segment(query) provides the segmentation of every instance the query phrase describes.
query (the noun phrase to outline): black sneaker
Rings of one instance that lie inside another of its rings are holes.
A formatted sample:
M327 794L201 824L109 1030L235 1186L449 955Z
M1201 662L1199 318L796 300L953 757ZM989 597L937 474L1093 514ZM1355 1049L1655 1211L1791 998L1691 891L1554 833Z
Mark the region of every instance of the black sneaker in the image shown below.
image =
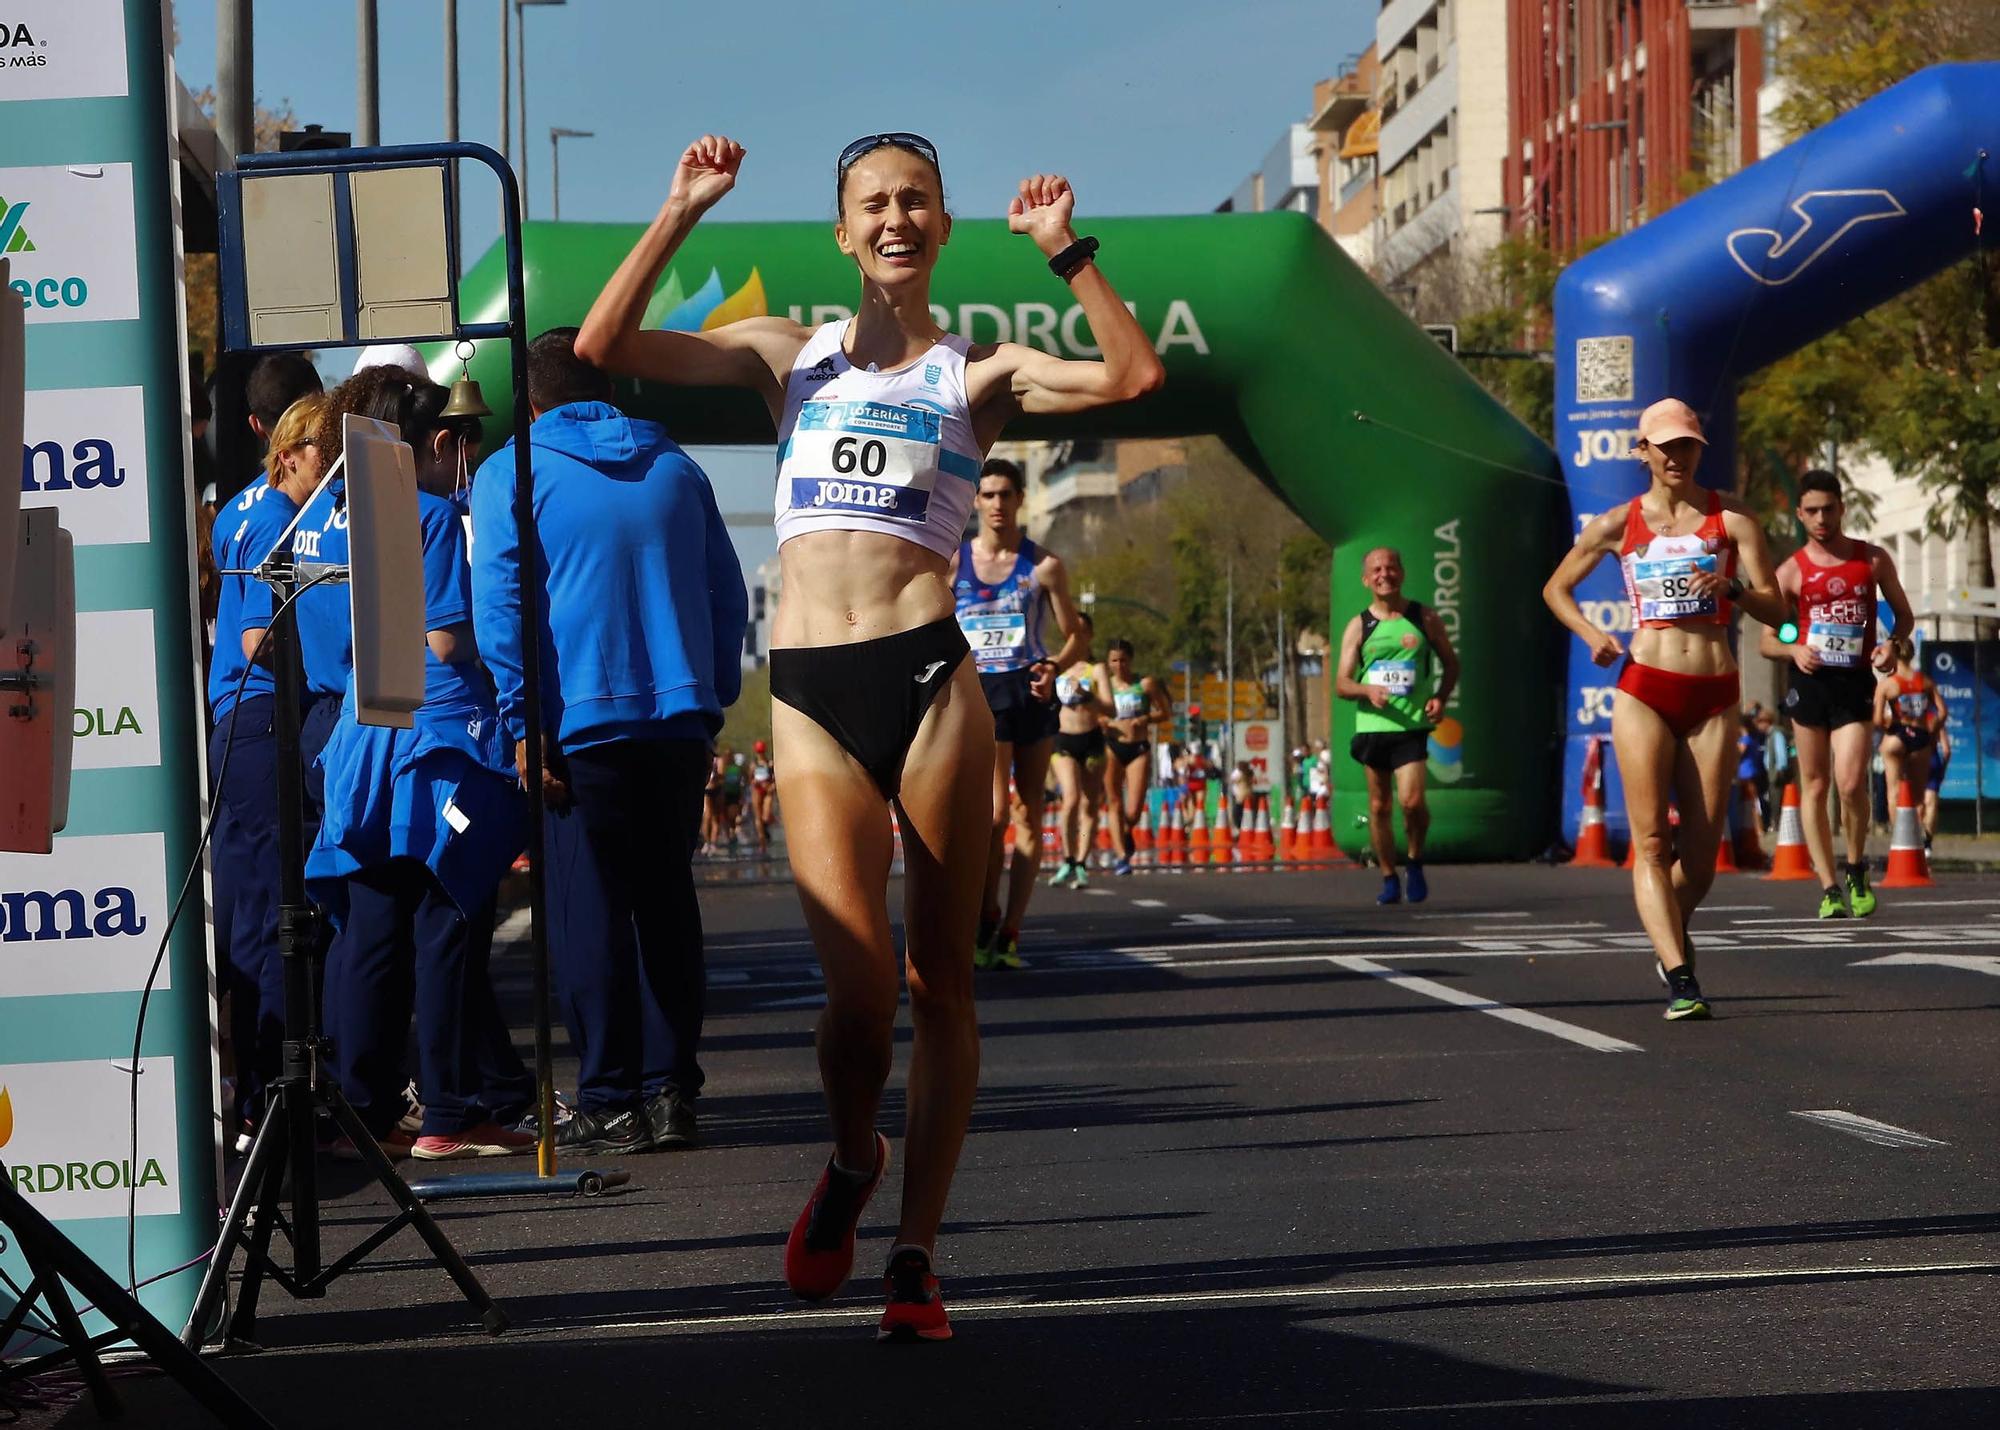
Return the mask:
M596 1113L580 1108L568 1119L558 1123L555 1133L555 1145L558 1153L638 1153L653 1150L653 1136L643 1109Z
M1670 1002L1663 1016L1666 1020L1705 1019L1710 1018L1710 1009L1692 972L1684 965L1668 972Z
M664 1150L692 1148L698 1143L697 1120L693 1101L682 1096L677 1090L668 1089L647 1100L643 1112L653 1147Z

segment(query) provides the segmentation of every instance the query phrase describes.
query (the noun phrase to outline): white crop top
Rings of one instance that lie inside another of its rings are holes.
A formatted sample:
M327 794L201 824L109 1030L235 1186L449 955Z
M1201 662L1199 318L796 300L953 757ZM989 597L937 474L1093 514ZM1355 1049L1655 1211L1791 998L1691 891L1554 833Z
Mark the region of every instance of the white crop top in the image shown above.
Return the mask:
M974 501L982 455L972 431L965 377L967 339L949 333L913 363L888 373L856 369L842 351L847 320L821 325L802 348L787 379L785 411L779 433L774 525L779 543L813 530L866 530L901 537L947 557L957 552Z

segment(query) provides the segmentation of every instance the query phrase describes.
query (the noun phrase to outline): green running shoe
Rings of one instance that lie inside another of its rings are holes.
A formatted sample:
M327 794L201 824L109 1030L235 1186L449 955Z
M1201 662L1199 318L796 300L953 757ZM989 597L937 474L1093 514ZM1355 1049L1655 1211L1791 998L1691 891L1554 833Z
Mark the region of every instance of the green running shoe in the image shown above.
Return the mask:
M1002 934L995 939L989 950L990 962L987 966L994 969L1006 971L1017 971L1025 968L1026 964L1019 954L1017 937Z
M1865 865L1849 866L1846 876L1847 899L1852 916L1859 918L1869 917L1877 910L1878 902L1868 883L1868 872Z
M1668 1021L1708 1019L1711 1015L1710 1010L1692 973L1684 966L1669 973L1670 1001L1663 1016Z
M1843 919L1851 916L1845 899L1838 887L1828 887L1823 894L1817 917L1821 919Z
M976 935L973 957L973 965L976 971L991 971L996 965L993 958L993 945L998 941L998 927L982 922Z
M1088 869L1086 864L1079 862L1073 866L1073 871L1069 887L1073 890L1082 890L1088 887Z
M1056 871L1048 878L1047 883L1049 887L1062 887L1071 877L1073 872L1076 868L1072 861L1065 859L1060 862Z

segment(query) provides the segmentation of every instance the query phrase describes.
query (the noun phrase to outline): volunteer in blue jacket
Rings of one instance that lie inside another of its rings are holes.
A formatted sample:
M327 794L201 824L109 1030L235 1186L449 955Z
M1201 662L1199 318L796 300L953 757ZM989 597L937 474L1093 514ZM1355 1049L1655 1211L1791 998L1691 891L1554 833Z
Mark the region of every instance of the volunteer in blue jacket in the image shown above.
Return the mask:
M611 404L611 381L575 354L573 327L540 334L528 351L530 430L544 606L541 704L551 801L546 823L551 959L579 1066L577 1111L556 1129L557 1147L584 1153L692 1146L702 1074L697 1058L705 991L702 929L691 869L713 736L739 692L748 601L738 561L705 476L657 424L629 418ZM525 733L517 526L513 514L515 456L509 443L486 462L473 486L473 591L478 642L497 683L501 716L517 742Z
M487 974L496 886L524 842L524 808L500 737L491 681L479 663L472 627L470 576L459 504L480 437L475 419L444 419L447 389L392 368L346 386L364 415L395 424L416 453L424 590L426 696L409 731L358 723L353 678L320 759L325 801L323 821L306 867L309 888L340 930L327 959L324 996L330 1067L348 1100L385 1150L435 1160L526 1152L534 1139L510 1129L526 1110L533 1086L509 1048L506 1067L482 1065L502 1026ZM414 1003L423 1121L413 1142L397 1125L403 1113L404 1051Z
M260 1111L262 1089L277 1073L283 1035L282 970L277 948L279 861L276 786L275 688L264 638L273 616L271 587L252 576L221 576L216 626L217 638L209 672L208 694L213 723L209 747L209 770L220 774L211 843L213 925L221 990L229 995L238 1130L247 1132ZM272 551L319 478L321 459L315 436L324 400L314 395L294 403L273 424L265 474L246 487L216 516L211 548L218 572L252 570Z

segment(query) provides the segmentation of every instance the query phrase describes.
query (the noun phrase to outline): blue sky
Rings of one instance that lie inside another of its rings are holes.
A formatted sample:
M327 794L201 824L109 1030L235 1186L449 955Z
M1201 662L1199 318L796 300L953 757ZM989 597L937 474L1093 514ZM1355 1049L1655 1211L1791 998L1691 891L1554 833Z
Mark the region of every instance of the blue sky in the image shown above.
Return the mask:
M1263 160L1287 123L1305 118L1313 86L1371 40L1377 0L1013 0L1009 3L789 0L704 6L680 0L571 0L526 11L530 214L550 216L549 127L595 130L596 138L562 143L562 217L575 220L644 221L657 209L682 146L705 130L730 133L750 150L741 182L725 203L730 220L831 219L833 157L851 137L880 129L914 128L939 144L952 209L971 218L1002 214L1020 176L1044 168L1070 175L1081 215L1206 212ZM357 106L353 0L254 0L255 89L265 104L288 103L301 121L351 131ZM442 0L379 0L382 142L417 143L442 137ZM498 145L499 0L459 0L460 137ZM214 82L214 0L177 0L179 74L194 91ZM769 508L770 459L744 452L706 457L727 509ZM465 205L466 253L476 257L494 240L496 202L471 191ZM768 544L744 546L746 563L768 554Z

